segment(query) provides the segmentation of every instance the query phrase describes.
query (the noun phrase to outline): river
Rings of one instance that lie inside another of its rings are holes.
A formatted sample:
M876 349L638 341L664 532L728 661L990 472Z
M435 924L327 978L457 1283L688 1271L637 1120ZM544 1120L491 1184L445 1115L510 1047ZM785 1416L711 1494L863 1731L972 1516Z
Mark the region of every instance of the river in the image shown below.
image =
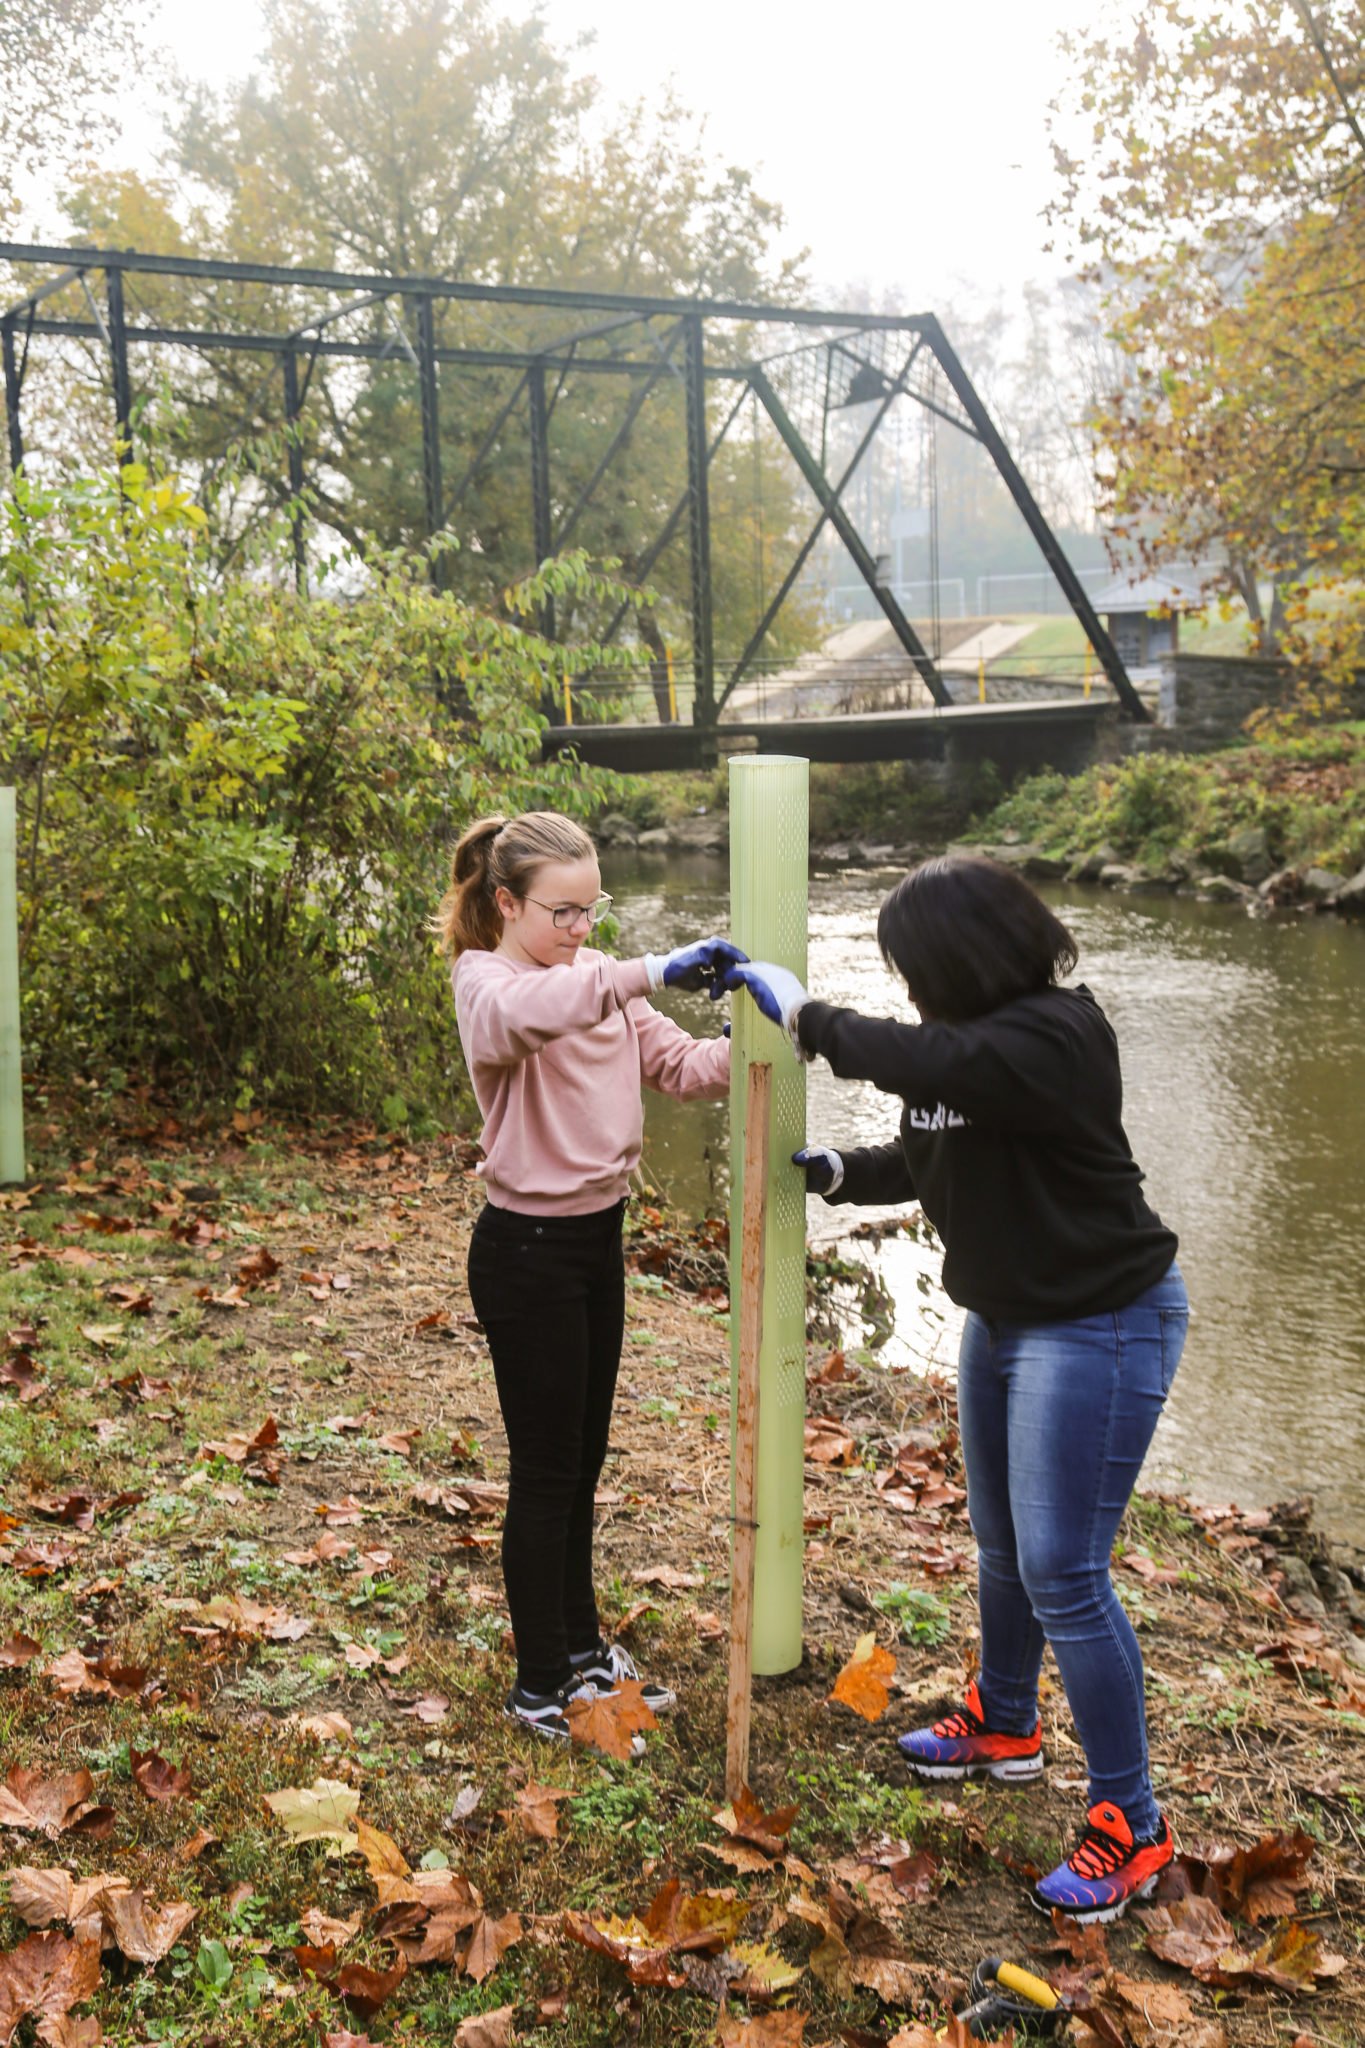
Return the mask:
M1185 1357L1144 1473L1148 1483L1176 1485L1200 1499L1252 1506L1311 1491L1329 1533L1365 1546L1365 932L1329 917L1252 920L1239 907L1120 896L1060 884L1042 891L1078 937L1084 979L1116 1025L1124 1064L1126 1125L1154 1207L1176 1231L1194 1313ZM885 970L873 939L877 906L895 874L858 871L812 874L808 982L814 994L876 1014L912 1017L903 987ZM611 853L603 858L605 884L616 895L623 953L663 950L684 938L727 929L728 863L714 856ZM884 1364L952 1369L961 1315L941 1290L939 1251L925 1236L899 1231L877 1245L842 1241L842 1252L874 1261L895 1303L894 1330L875 1353ZM671 1201L690 1214L724 1205L728 1186L728 1113L724 1105L683 1106L647 1095L645 1170ZM808 1134L837 1148L893 1136L899 1105L866 1085L838 1083L818 1061L809 1070ZM873 1211L833 1209L812 1198L807 1233L822 1248ZM698 1034L715 1030L720 1020L707 999L677 996L667 1006Z

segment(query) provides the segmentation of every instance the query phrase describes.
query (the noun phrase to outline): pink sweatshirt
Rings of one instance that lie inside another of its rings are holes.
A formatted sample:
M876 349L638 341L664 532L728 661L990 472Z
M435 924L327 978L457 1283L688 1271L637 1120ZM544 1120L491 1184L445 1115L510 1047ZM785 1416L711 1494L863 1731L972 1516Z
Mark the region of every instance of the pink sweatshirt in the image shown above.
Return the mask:
M697 1040L644 1000L649 981L643 958L621 961L584 945L570 964L540 967L494 950L462 953L451 970L460 1040L484 1121L482 1174L490 1203L531 1214L580 1215L607 1208L623 1196L641 1153L643 1122L641 1083L683 1100L724 1098L729 1088L730 1042L724 1038Z

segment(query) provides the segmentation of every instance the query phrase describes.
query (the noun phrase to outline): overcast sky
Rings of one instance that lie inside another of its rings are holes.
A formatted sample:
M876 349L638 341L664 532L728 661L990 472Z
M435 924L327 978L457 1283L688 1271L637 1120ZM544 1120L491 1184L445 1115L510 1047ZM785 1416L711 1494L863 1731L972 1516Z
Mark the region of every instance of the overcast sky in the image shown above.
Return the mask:
M1060 31L1094 22L1101 8L1092 0L872 0L782 8L757 0L687 0L680 7L643 7L640 0L541 0L541 12L561 43L593 31L596 45L583 59L613 100L658 94L671 77L684 104L703 116L717 158L754 168L762 192L785 207L789 249L809 248L817 296L834 298L860 282L909 311L928 309L969 288L989 295L1059 273L1040 214L1052 190L1045 122L1047 104L1066 76L1055 42ZM185 67L217 80L247 70L262 30L256 0L211 9L198 0L163 0L162 32ZM505 13L530 11L505 0Z

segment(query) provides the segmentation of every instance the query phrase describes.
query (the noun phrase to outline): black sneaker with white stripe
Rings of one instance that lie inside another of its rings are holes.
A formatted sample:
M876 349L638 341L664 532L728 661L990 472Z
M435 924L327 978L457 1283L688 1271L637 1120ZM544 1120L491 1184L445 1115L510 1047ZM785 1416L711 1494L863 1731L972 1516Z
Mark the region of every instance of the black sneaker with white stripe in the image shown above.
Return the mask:
M519 1684L514 1685L504 1704L504 1713L543 1738L567 1744L572 1739L566 1708L572 1700L593 1698L597 1689L576 1676L551 1693L541 1694L529 1692Z
M677 1694L671 1688L653 1681L641 1681L635 1661L621 1645L600 1640L593 1650L573 1656L571 1660L576 1685L589 1687L600 1697L616 1692L624 1681L635 1681L641 1683L641 1698L654 1714L666 1713L677 1705Z

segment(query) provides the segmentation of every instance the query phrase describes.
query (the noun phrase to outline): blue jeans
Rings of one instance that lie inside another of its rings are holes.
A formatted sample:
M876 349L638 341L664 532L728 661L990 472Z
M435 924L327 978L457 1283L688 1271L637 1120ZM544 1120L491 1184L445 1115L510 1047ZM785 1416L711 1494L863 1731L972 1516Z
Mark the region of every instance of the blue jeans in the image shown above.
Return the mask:
M1188 1326L1188 1300L1179 1268L1174 1264L1162 1280L1120 1311L1048 1324L1006 1325L969 1313L959 1355L958 1404L972 1527L978 1544L982 1651L980 1687L988 1727L1003 1733L1030 1733L1037 1719L1038 1681L1045 1639L1051 1645L1088 1763L1091 1804L1103 1799L1121 1806L1138 1836L1153 1831L1159 1816L1149 1777L1142 1660L1136 1638L1109 1579L1111 1548L1180 1359Z

